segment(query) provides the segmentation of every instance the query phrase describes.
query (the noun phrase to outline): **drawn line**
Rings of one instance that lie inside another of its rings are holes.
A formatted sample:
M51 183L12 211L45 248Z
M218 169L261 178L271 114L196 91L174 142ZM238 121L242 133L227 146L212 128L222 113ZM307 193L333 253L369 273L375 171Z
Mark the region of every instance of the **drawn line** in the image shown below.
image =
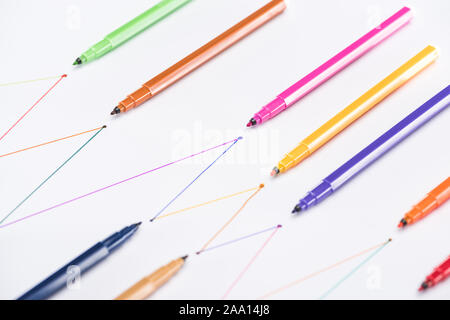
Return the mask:
M203 246L197 253L198 254L202 253L217 237L240 213L250 200L265 186L262 183L258 188L244 203L232 217L215 233Z
M206 252L212 250L225 246L244 240L267 232L277 228L280 228L281 226L282 225L277 225L251 234L237 238L233 240L228 241L218 245L210 247L202 251L202 252ZM198 255L201 252L197 252Z
M60 81L68 75L65 74L61 76L60 77L44 94L27 110L11 127L0 137L0 141L24 118L45 96L54 88L55 88Z
M104 126L100 129L90 138L78 149L66 160L54 171L41 183L24 199L12 210L0 221L0 225L11 215L21 206L38 190L48 181L63 167L76 155L106 127L107 126Z
M245 190L229 195L225 196L212 200L202 203L198 204L182 209L158 216L155 220L161 219L166 217L180 213L197 208L210 204L223 200L227 199L246 193L253 191L258 189L258 187L254 188L253 188Z
M39 147L43 146L60 141L74 137L88 133L99 130L103 127L99 127L94 129L93 129L86 131L85 131L78 133L65 137L50 141L46 142L30 147L29 147L12 152L6 154L0 155L0 158L8 156L25 151Z
M256 253L245 267L231 285L223 296L222 300L226 299L232 290L237 284L245 274L253 263L254 263L257 258L263 250L281 227L281 225L279 225L271 234L266 240Z
M199 174L185 187L162 208L154 217L150 219L150 222L152 222L159 216L179 197L196 181L212 166L234 146L238 141L242 139L242 137L238 137L233 143L224 150L222 154L221 154L211 163Z
M268 298L270 296L274 295L291 287L301 283L305 281L315 277L325 272L335 268L345 263L363 255L367 253L385 245L389 240L388 240L360 252L344 259L336 263L326 267L318 271L312 273L306 276L291 282L262 296L256 299L260 300Z
M29 80L20 81L5 83L0 84L0 87L2 87L16 85L28 83L35 82L39 81L48 80L59 78L62 77L59 75L57 76L52 76L48 77L40 78Z
M382 250L387 246L387 244L391 242L391 239L390 239L386 242L374 252L364 260L356 267L340 280L321 296L320 295L319 300L323 300L324 299L337 288L345 281L349 278L364 265L369 261Z
M117 182L99 189L93 191L88 193L74 198L60 203L45 209L36 212L16 220L3 225L0 224L0 229L14 224L30 218L47 212L70 203L92 195L105 190L137 178L147 174L169 166L190 158L197 156L204 153L223 146L231 143L235 141L235 139L232 140L213 147L211 147L202 151L182 158L166 164L147 171L126 179Z

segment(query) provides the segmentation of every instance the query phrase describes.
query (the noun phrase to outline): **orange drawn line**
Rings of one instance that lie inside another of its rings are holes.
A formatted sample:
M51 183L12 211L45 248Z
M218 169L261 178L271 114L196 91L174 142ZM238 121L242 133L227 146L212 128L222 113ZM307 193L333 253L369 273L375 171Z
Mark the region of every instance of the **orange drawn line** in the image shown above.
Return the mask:
M86 131L85 131L78 133L65 137L50 141L33 146L22 149L12 152L1 155L0 154L0 158L15 154L21 152L29 150L35 148L43 146L60 141L74 137L84 134L99 130L100 129L103 127L99 127L94 129L93 129Z
M234 215L217 231L203 246L197 253L198 254L199 254L208 247L211 243L211 242L215 240L220 233L230 224L243 209L252 198L265 186L262 183L258 188L244 203Z
M173 215L203 206L227 199L246 193L253 191L258 189L258 187L254 188L253 188L245 190L229 195L225 196L212 200L202 203L195 205L182 209L165 214L160 216L155 219L156 220Z
M317 276L338 266L356 258L369 252L382 246L392 240L389 240L364 250L356 254L346 258L334 264L317 271L306 276L289 283L262 296L257 299L265 299L268 297L278 293L291 287L298 284Z

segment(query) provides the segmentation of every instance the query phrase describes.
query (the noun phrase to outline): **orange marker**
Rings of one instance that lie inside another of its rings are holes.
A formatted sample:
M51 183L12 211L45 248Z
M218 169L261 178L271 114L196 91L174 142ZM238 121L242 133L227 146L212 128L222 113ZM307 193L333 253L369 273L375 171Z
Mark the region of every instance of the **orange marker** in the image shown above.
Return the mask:
M450 255L442 264L435 268L431 274L427 276L425 280L421 285L418 290L422 291L429 288L434 286L439 283L443 281L449 276L450 276Z
M236 43L284 11L286 6L283 0L273 0L240 22L229 29L206 44L177 63L147 82L140 88L118 104L111 113L111 115L125 112L140 105L204 64Z
M400 222L398 226L399 228L404 227L408 224L412 224L428 215L429 214L440 206L450 198L450 176L447 179L434 189L420 202L413 207L410 211L406 213L404 217Z

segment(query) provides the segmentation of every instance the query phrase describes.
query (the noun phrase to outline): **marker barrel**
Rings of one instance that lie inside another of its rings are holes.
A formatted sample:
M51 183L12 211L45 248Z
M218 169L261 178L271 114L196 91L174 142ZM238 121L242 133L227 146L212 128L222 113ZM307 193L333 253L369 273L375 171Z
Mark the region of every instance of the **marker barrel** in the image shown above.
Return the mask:
M349 181L366 168L426 123L445 109L450 106L450 85L445 88L394 126L353 157L327 177L314 189L298 202L296 211L303 211L325 199L335 191ZM439 196L439 201L443 201L446 196Z
M306 95L352 63L376 46L391 36L409 22L413 16L410 8L404 7L392 16L333 57L283 92L254 115L252 119L253 125L260 124L269 120L293 105Z
M428 215L440 206L445 202L450 199L450 176L447 179L429 193L426 197L413 207L410 211L406 213L402 221L403 226L412 224Z
M153 293L160 287L172 278L181 268L185 262L183 258L179 258L160 268L153 273L148 276L143 278L114 299L117 300L142 300L148 297Z
M450 276L450 256L449 256L446 261L445 261L440 265L434 269L432 273L426 277L426 279L422 285L421 289L426 289L426 288L434 286L440 282L444 281L446 278Z
M140 105L204 64L236 43L281 13L285 10L286 6L283 0L273 0L266 5L249 16L203 46L163 72L147 82L139 89L120 102L117 107L121 113L125 112Z
M192 0L162 0L162 1L127 23L110 33L105 38L94 45L84 52L79 58L84 63L91 61L100 57L124 43L152 25L164 18Z
M72 282L83 273L87 271L109 255L109 249L101 242L95 245L78 257L61 268L44 280L20 297L17 300L41 300L46 299L61 289L72 284Z
M432 46L428 46L421 51L353 102L320 127L306 138L298 144L298 146L285 155L283 159L278 163L277 167L280 173L282 173L294 167L317 150L324 145L335 136L377 105L385 98L399 88L409 80L418 74L437 59L438 53L436 49Z

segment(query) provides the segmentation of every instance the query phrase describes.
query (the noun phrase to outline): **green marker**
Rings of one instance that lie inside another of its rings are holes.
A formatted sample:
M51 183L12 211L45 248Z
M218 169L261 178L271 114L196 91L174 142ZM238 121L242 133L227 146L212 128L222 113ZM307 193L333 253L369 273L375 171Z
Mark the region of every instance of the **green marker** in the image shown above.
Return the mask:
M77 65L89 62L100 57L119 46L128 40L149 27L164 18L192 0L163 0L156 5L106 36L103 40L92 46L74 61L73 65Z

